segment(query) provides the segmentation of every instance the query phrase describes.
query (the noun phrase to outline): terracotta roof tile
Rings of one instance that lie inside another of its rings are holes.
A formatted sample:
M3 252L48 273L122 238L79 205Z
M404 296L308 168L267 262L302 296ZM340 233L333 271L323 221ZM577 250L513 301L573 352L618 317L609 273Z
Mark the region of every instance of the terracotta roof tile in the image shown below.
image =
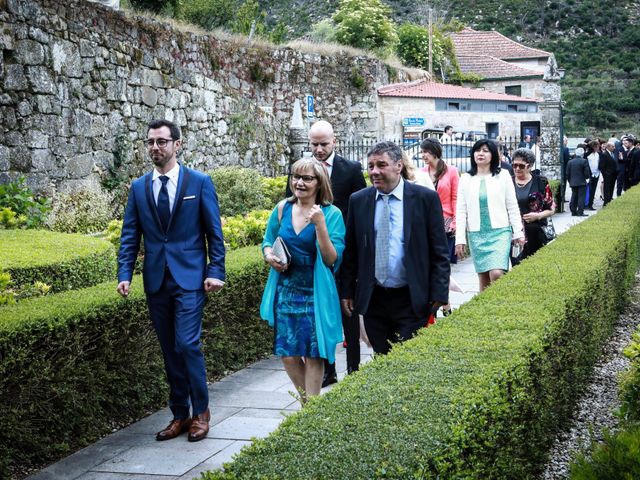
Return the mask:
M548 57L553 54L539 49L528 47L510 39L496 31L477 31L469 28L465 28L459 32L451 34L451 38L454 44L457 56L482 55L489 55L503 60L512 59L539 58Z
M533 70L521 67L515 64L507 62L495 57L487 55L457 55L458 62L462 73L473 73L478 74L485 79L517 78L526 77L543 77L543 73Z
M407 97L461 99L482 100L513 101L534 103L539 100L528 98L482 90L432 82L425 79L415 81L388 85L378 88L378 95L382 97Z

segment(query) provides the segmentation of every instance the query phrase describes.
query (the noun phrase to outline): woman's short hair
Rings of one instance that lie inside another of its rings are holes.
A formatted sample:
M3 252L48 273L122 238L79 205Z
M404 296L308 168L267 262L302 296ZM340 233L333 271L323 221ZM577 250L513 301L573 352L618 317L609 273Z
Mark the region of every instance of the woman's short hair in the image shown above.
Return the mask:
M488 139L481 139L476 141L471 150L470 157L471 167L468 172L469 174L473 176L477 174L477 165L474 156L475 152L481 148L482 146L486 145L489 150L491 154L490 170L493 176L500 172L500 157L498 149L495 141Z
M438 159L442 159L442 147L441 143L437 139L431 138L425 138L421 143L421 149L423 152L427 152L431 154Z
M318 184L318 188L316 195L315 203L324 206L329 205L333 203L333 195L329 176L326 169L320 162L313 158L302 158L294 163L291 168L291 190L294 191L295 187L293 180L293 175L301 175L310 174L316 177ZM293 195L286 200L292 203L296 203L296 197Z
M523 160L530 166L534 165L536 160L535 155L531 149L525 148L519 148L513 152L512 157L512 163L518 158Z

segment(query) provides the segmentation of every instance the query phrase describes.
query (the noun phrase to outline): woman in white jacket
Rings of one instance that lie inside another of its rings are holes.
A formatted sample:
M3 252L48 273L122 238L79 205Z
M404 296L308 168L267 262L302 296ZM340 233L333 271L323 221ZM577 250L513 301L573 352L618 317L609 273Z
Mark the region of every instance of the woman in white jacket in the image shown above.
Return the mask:
M473 145L471 152L471 167L468 173L463 174L459 182L456 215L456 253L460 258L464 257L468 237L470 251L479 280L480 292L486 288L509 268L509 260L512 243L522 246L525 242L521 219L512 179L506 171L500 169L499 152L494 141L482 138Z

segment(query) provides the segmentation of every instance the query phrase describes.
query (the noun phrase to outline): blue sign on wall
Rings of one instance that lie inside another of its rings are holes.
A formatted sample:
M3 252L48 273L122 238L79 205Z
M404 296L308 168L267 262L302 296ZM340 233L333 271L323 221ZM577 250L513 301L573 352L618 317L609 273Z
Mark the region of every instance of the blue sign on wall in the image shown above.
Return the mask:
M315 115L315 113L314 96L308 94L306 98L307 102L307 117L312 119Z
M405 117L402 122L402 126L407 127L414 126L412 127L419 126L424 126L425 124L425 119L421 117Z

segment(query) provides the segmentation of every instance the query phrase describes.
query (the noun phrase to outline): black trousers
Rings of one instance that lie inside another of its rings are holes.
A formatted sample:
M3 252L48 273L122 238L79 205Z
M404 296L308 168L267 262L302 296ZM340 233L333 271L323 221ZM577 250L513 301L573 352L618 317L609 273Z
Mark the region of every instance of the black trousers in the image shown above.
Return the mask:
M416 316L411 305L410 292L408 286L397 288L387 288L380 286L375 286L367 311L364 316L364 321L366 332L374 352L384 354L388 353L392 343L400 342L409 339L415 335L418 330L426 325L428 319Z
M575 215L582 215L584 212L585 201L586 189L586 185L582 185L584 186L571 187L572 193L570 204L570 211Z
M587 207L589 208L593 208L593 203L595 198L597 186L598 184L599 176L591 176L589 182L589 198L587 203Z
M622 193L625 188L625 164L623 163L618 162L617 169L617 181L616 192L618 197L622 195Z
M613 196L614 189L616 181L616 174L606 175L603 174L603 193L604 205L606 205L612 200Z

